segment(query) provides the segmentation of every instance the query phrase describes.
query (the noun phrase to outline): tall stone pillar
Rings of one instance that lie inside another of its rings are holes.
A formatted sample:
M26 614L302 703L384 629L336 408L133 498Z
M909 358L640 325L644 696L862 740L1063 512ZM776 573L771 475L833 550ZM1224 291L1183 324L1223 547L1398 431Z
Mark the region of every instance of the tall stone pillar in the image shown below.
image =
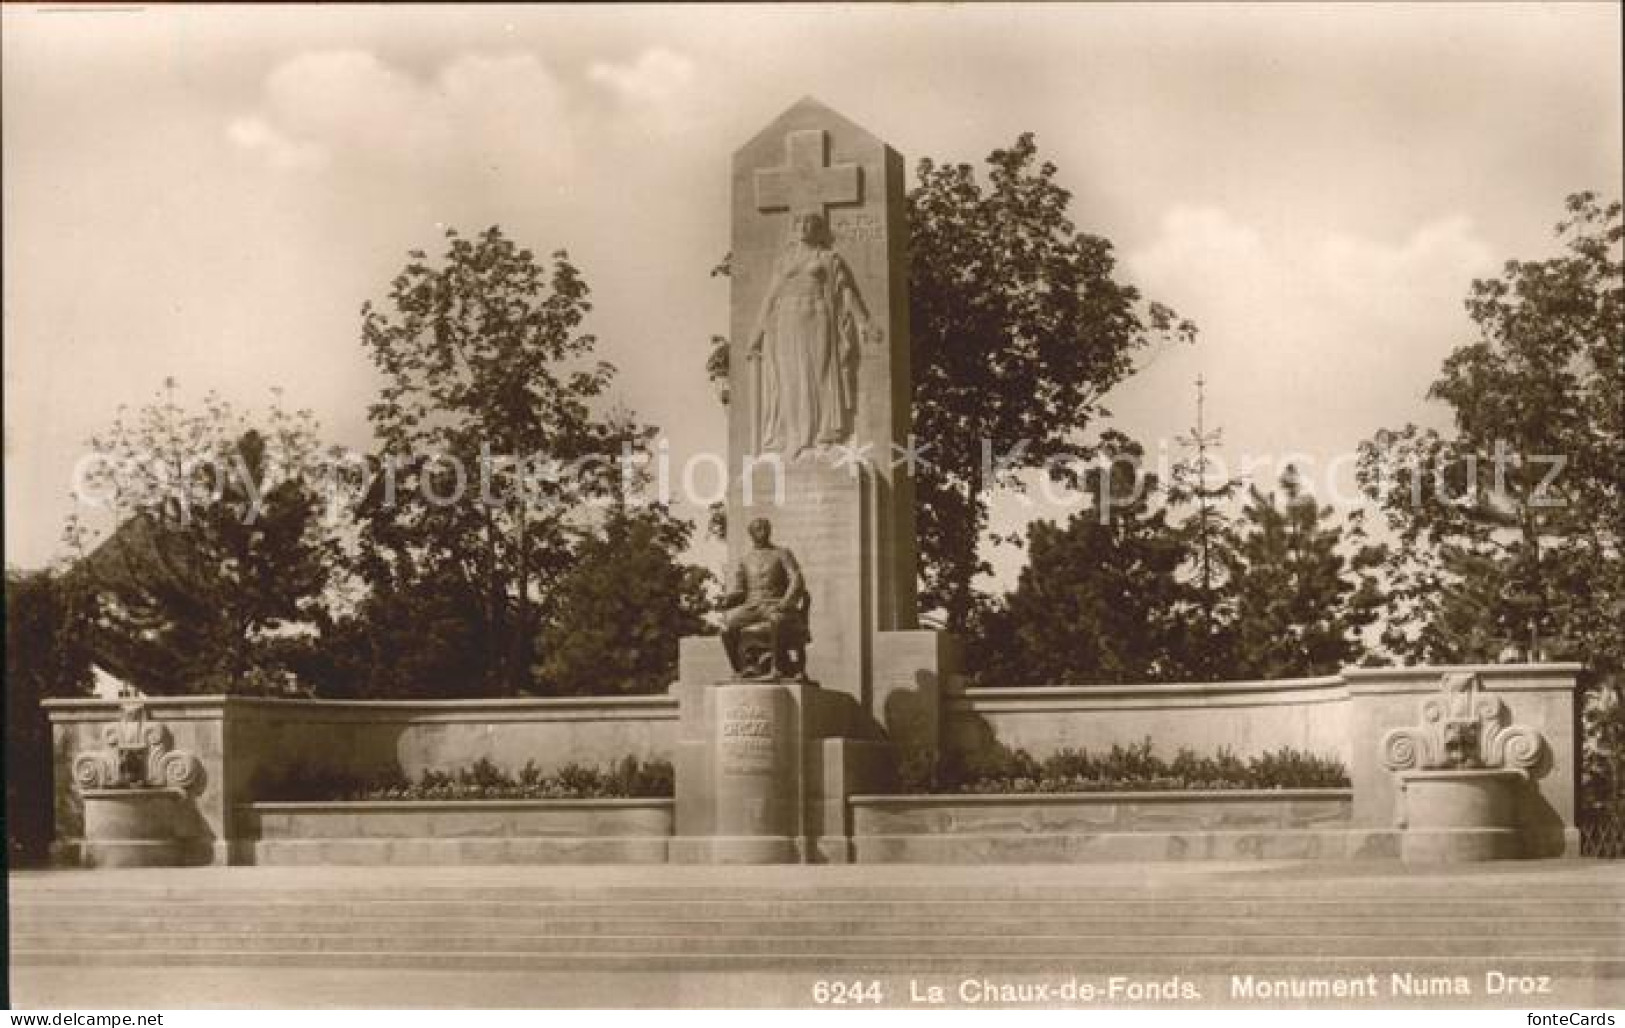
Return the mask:
M911 369L907 287L905 174L901 155L872 134L812 98L803 98L735 152L732 173L729 468L736 476L750 459L783 460L787 476L795 480L792 500L822 495L830 471L869 479L862 511L866 547L848 556L860 564L867 592L863 627L867 633L916 627L917 558L912 487L895 447L907 447L911 425ZM763 432L766 358L751 359L751 345L783 254L795 244L795 216L817 214L827 222L827 247L850 273L852 287L874 330L848 362L838 350L832 355L855 388L843 446L813 458L772 449ZM736 558L749 543L732 507L729 524L730 558ZM826 687L856 693L861 682L831 682ZM848 613L814 609L815 636L819 620ZM782 541L794 550L799 540L785 533Z
M948 640L918 628L916 532L912 483L911 384L903 159L883 141L811 98L801 99L742 147L733 157L728 533L730 565L738 562L752 544L746 526L758 516L773 523L773 543L796 554L810 598L806 683L735 687L718 639L684 640L679 685L685 729L679 748L677 859L847 859L846 798L855 789L883 788L900 752L936 754L939 735L938 692L954 658Z

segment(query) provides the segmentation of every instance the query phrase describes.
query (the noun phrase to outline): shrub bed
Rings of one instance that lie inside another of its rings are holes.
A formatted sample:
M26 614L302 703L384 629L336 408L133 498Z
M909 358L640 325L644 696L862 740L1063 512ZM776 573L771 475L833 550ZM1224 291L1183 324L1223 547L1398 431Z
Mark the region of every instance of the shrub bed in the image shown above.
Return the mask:
M468 767L450 773L426 769L415 782L402 776L370 782L344 782L328 780L289 780L264 799L277 801L486 800L661 798L674 796L674 767L666 760L641 761L629 756L607 767L586 766L571 762L545 775L531 760L515 776L483 757Z
M1350 781L1341 761L1284 747L1242 760L1226 747L1211 755L1200 755L1183 747L1168 761L1155 754L1149 739L1127 746L1114 745L1109 752L1093 754L1085 750L1063 749L1040 761L1024 751L999 747L956 765L944 765L930 783L921 792L974 794L1231 790L1349 787Z

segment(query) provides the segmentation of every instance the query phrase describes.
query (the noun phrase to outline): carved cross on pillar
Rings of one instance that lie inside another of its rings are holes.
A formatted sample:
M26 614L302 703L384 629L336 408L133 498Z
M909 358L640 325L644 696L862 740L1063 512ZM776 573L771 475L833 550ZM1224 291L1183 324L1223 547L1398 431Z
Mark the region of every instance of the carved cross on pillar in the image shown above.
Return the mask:
M805 213L823 214L826 205L859 202L859 166L855 164L827 165L827 134L821 129L791 131L786 134L786 165L774 168L758 169L755 174L757 207L763 211L788 209L793 216Z

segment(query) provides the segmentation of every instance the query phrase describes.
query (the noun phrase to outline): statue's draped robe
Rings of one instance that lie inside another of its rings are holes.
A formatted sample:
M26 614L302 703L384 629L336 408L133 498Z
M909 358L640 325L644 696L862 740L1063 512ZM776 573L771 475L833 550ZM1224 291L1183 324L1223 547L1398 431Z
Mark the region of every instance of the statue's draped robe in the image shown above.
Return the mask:
M787 249L778 262L760 317L763 335L759 426L761 452L779 452L792 459L810 448L844 443L849 438L856 390L855 376L862 308L853 277L845 262L833 250L797 244Z

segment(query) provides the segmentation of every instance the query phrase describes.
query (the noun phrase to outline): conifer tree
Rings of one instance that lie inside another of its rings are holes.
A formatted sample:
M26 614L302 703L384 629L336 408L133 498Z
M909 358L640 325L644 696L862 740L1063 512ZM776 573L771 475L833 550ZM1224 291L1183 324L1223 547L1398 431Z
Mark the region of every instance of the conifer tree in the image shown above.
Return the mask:
M1279 480L1278 491L1264 492L1253 486L1238 522L1232 527L1225 561L1235 598L1233 678L1275 678L1327 674L1358 661L1365 649L1360 633L1374 621L1381 598L1370 569L1381 560L1381 550L1362 545L1357 525L1335 524L1333 511L1305 491L1297 471L1289 465ZM1357 546L1352 558L1344 555L1345 543Z

